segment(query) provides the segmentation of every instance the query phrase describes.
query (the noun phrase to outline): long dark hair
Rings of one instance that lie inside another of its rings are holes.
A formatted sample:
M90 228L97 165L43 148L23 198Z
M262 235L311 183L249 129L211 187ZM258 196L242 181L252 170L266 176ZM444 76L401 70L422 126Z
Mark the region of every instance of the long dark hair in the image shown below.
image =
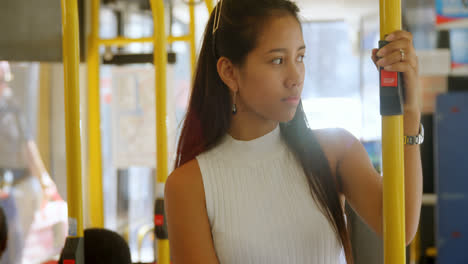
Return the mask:
M299 9L294 3L288 0L223 0L218 30L213 34L213 26L215 14L220 5L219 3L212 13L206 27L198 61L194 75L193 88L186 116L178 144L175 168L179 167L191 160L201 153L210 149L217 145L226 134L230 126L232 101L228 87L223 83L217 72L217 61L220 56L227 57L234 65L242 65L250 51L254 49L257 41L256 37L266 22L274 16L281 15L291 15L299 21L298 15ZM353 263L351 247L343 209L340 201L337 183L332 175L329 163L314 133L309 129L304 111L300 102L293 120L287 123L280 123L281 135L289 147L301 163L307 176L312 194L335 231L337 238L344 247L347 263Z

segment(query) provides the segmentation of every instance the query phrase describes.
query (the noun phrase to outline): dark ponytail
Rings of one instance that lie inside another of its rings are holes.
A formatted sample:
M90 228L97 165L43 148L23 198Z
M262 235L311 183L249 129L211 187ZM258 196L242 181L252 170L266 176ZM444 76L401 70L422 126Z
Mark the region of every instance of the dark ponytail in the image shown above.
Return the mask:
M229 59L234 65L242 65L250 51L254 49L257 41L256 37L266 22L275 15L291 15L299 21L298 15L299 9L294 3L288 0L223 0L219 26L213 39L213 32L214 14L219 4L211 15L206 27L194 78L193 86L186 117L183 126L177 149L175 168L179 167L191 160L201 153L215 147L228 131L231 120L231 110L232 100L227 86L223 83L218 74L216 65L218 56L223 56ZM302 165L307 176L312 194L333 228L339 241L343 246L348 264L353 264L352 251L343 208L339 198L339 192L327 159L313 132L309 129L304 111L300 103L294 117L290 122L280 124L281 134Z

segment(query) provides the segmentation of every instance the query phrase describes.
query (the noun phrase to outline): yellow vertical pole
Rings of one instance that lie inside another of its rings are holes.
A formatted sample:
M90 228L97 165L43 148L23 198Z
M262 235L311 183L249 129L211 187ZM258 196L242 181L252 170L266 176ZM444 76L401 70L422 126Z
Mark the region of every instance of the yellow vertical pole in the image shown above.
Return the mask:
M65 85L65 115L66 137L67 176L67 194L70 231L70 236L74 236L83 237L82 198L81 163L80 115L79 74L79 40L77 2L76 0L62 0L62 17L63 39L64 87Z
M213 0L205 0L205 3L208 10L208 12L210 15L214 7Z
M77 0L61 0L63 41L62 45L63 53L64 77L64 90L65 120L66 144L67 172L67 195L69 223L69 229L67 238L62 252L63 262L66 263L84 264L84 247L82 207L82 193L81 160L80 115L79 71L79 37Z
M163 0L150 0L154 24L154 31L153 35L154 39L154 56L155 78L156 126L156 147L157 159L156 163L157 171L157 186L164 186L168 175L167 139L166 88L166 67L167 61L166 38L165 30L164 9ZM169 240L166 238L162 239L158 237L157 245L158 249L157 264L170 264ZM164 197L157 197L158 199L162 199Z
M383 161L383 209L384 257L384 263L389 264L402 264L406 262L405 249L405 213L404 172L404 157L403 134L403 117L401 113L390 115L382 115L382 139ZM392 32L401 29L401 0L380 0L380 25L381 39ZM381 99L383 89L392 89L387 87L381 87Z
M79 42L78 15L77 0L61 0L62 13L63 51L64 79L64 92L66 145L67 171L67 195L69 223L69 228L68 235L62 252L63 262L67 263L84 264L84 247L82 207L82 189L81 166L80 114L79 73Z
M383 180L384 188L383 192L384 210L384 256L386 264L393 263L402 264L406 262L405 247L405 232L404 177L403 134L403 118L400 116L384 116L382 119L382 137L383 159Z
M100 126L101 122L100 117L100 101L99 84L100 78L99 63L99 18L100 0L91 0L91 31L88 37L87 68L88 88L87 94L88 98L88 155L89 159L88 168L88 195L90 211L89 210L91 226L100 228L104 228L103 203L102 174L101 133Z
M37 119L37 143L39 151L44 163L46 171L50 171L50 74L51 70L50 64L44 63L40 63L40 84L39 103Z
M420 243L420 228L418 228L417 232L414 239L410 245L410 264L416 264L420 262L420 252L421 248Z
M193 77L195 69L196 61L196 43L195 38L196 32L195 19L195 2L194 0L190 0L189 8L190 18L190 41L191 61L191 72Z

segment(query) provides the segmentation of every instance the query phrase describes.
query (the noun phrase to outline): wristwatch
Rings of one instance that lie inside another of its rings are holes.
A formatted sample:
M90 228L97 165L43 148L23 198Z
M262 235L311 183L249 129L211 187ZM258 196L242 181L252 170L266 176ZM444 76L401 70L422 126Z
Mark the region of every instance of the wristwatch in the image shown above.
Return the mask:
M420 125L419 134L415 136L404 136L404 144L409 145L418 145L423 143L424 139L424 128L421 122Z

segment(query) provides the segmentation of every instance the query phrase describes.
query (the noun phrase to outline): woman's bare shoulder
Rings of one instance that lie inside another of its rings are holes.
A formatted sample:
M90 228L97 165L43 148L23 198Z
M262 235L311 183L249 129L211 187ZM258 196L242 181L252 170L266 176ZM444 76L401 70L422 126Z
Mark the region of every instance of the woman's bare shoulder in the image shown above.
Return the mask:
M169 175L168 180L169 181L181 182L190 181L196 181L198 177L201 181L201 174L197 159L194 159L190 161L177 168Z
M321 129L312 130L318 141L329 163L332 175L337 183L337 187L341 194L341 199L344 205L343 185L342 178L338 175L338 168L342 159L346 153L351 147L355 142L359 142L351 133L344 129L340 128L327 128Z
M317 138L321 146L329 159L333 159L334 161L338 162L341 158L351 147L355 143L359 141L357 138L345 129L341 128L325 128L323 129L318 129L312 130L314 134Z
M165 186L165 197L172 194L188 196L192 196L190 197L204 200L204 191L202 178L200 169L197 160L193 159L176 169L171 173L167 179Z
M211 263L215 264L219 263L217 259L213 244L210 226L206 208L204 188L200 170L197 160L194 159L173 171L166 181L165 192L165 205L171 249L171 253L173 258L173 263Z

